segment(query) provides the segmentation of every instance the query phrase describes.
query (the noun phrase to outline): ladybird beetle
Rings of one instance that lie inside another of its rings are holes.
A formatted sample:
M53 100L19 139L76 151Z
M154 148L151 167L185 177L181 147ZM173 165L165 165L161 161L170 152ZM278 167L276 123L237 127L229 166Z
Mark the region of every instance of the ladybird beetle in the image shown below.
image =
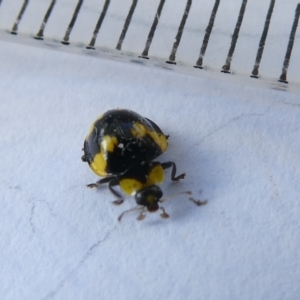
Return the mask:
M110 190L118 199L112 203L116 204L120 204L124 202L123 196L112 187L119 186L124 193L128 195L134 195L137 205L144 208L138 219L142 220L145 216L144 211L154 212L161 208L162 212L161 217L167 218L168 216L163 207L158 206L164 193L157 184L163 183L165 169L172 168L171 175L171 181L177 181L185 177L184 173L180 175L176 176L176 164L171 161L161 163L153 160L168 149L167 137L162 131L154 122L130 110L122 109L116 109L108 111L98 118L92 125L84 142L82 161L87 162L94 173L103 178L95 183L88 184L87 187L92 188L97 187L102 184L107 183Z

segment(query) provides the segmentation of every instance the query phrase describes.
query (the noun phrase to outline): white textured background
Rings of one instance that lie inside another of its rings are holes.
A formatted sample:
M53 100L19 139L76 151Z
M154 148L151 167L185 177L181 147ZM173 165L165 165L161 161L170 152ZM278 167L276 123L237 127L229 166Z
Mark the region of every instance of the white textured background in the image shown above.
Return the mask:
M258 81L209 72L197 77L131 63L108 59L103 54L96 57L68 52L52 50L48 47L36 47L36 41L26 42L26 38L5 36L2 32L0 46L0 158L0 294L2 299L193 299L273 299L298 299L300 292L300 218L299 186L300 109L299 90L296 85L291 87L260 85ZM82 144L89 127L96 117L105 111L117 107L129 108L153 120L170 136L169 149L159 161L175 160L179 172L186 171L187 178L179 183L170 183L168 170L163 189L166 196L181 191L192 191L195 198L209 201L206 206L197 207L182 195L163 204L171 218L163 221L158 214L148 214L144 221L138 222L134 213L125 216L120 224L117 220L119 214L135 205L131 198L118 208L110 203L114 198L105 187L98 190L90 190L84 185L98 180L86 164L80 161Z

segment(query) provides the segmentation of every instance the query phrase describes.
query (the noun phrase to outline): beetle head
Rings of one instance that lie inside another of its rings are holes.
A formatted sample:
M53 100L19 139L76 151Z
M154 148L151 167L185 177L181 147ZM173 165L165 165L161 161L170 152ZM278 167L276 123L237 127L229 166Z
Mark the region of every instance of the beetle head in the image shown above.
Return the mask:
M158 211L159 207L158 203L161 198L163 195L163 193L159 187L155 185L151 185L153 186L146 187L136 192L135 197L136 203L145 207L146 207L149 212L153 212Z

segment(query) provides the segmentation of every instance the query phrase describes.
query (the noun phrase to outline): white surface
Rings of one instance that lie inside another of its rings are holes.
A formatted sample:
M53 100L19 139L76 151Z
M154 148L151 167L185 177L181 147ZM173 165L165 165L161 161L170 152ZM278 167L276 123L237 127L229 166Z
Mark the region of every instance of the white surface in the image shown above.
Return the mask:
M216 79L183 75L144 66L32 47L1 41L0 46L1 67L0 72L1 101L0 106L0 188L0 213L1 243L0 294L2 299L206 299L298 299L300 292L299 185L300 109L299 92L243 85L222 80L232 78L220 73ZM114 198L106 187L96 190L87 189L85 185L98 179L80 158L83 141L90 125L98 115L109 109L118 107L130 108L155 121L170 137L169 149L159 161L175 160L179 171L188 173L186 179L179 183L170 183L168 171L163 189L166 196L179 191L192 191L195 198L208 200L207 206L197 207L182 195L163 204L171 218L163 221L158 214L148 214L144 221L138 222L134 213L127 215L119 224L117 218L121 212L134 206L134 200L130 198L119 208L110 203Z

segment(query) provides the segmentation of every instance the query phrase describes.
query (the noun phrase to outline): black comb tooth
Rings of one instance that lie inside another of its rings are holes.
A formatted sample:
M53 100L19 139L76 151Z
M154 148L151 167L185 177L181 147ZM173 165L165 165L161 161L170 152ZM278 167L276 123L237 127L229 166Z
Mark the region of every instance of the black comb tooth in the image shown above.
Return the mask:
M192 4L192 0L187 0L187 3L182 17L181 22L178 29L177 34L175 38L175 42L174 42L172 50L168 61L167 59L166 63L171 64L176 64L175 60L176 58L176 53L179 46L184 29L186 21L188 17L190 9Z
M232 36L231 44L229 49L225 64L223 66L221 72L230 74L231 72L230 70L232 58L235 50L236 44L238 40L240 29L243 21L244 15L246 9L247 1L249 0L243 0L240 10L237 22L233 33Z
M69 38L72 30L74 26L76 21L82 5L83 1L84 0L78 0L78 2L73 14L72 18L67 29L64 37L61 43L65 45L69 45Z
M300 14L300 3L298 3L296 8L294 20L291 31L288 44L286 53L282 69L282 73L278 81L281 82L288 84L287 77L287 71L289 66L292 50L293 49L296 32L298 25Z
M21 8L16 20L12 28L11 33L11 34L16 35L17 35L18 31L18 26L28 5L29 1L30 0L24 0L24 1ZM1 1L0 3L1 5Z
M275 3L275 0L271 0L268 12L266 18L262 35L260 41L259 45L255 62L251 77L254 78L258 78L259 72L259 68L260 64L264 49L265 43L268 33L269 27L271 20Z
M41 25L39 30L35 37L34 38L38 40L43 40L44 32L44 28L45 30L46 25L51 14L54 6L56 2L56 0L52 0L48 9L49 10L47 10Z
M95 49L95 44L97 37L98 34L102 24L107 12L110 2L110 0L105 0L105 2L101 13L94 30L92 38L89 44L86 48L87 49Z
M216 0L213 8L211 14L210 18L209 23L205 31L205 36L204 36L201 48L199 57L194 67L197 68L203 69L203 58L205 54L207 47L214 23L219 6L220 2L220 0Z
M138 1L137 0L133 0L129 11L126 19L124 25L123 29L119 38L119 40L116 47L117 50L121 50L122 45L123 41L124 40L133 15Z

